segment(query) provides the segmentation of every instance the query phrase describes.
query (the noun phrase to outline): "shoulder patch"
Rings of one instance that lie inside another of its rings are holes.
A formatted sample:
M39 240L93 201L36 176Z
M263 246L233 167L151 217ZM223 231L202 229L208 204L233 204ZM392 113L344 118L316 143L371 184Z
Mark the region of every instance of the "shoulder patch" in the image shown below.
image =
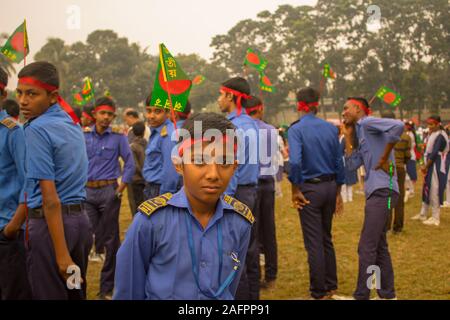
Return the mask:
M224 195L223 200L228 204L233 207L234 211L239 214L252 224L253 224L255 220L253 215L250 209L243 203L232 197L228 195Z
M122 132L121 128L113 126L111 129L112 133L119 134L123 134L123 130Z
M150 199L144 202L138 207L138 211L147 215L148 216L155 212L159 209L164 207L167 206L167 202L171 199L173 195L171 193L167 193L162 195L161 195L152 199Z
M165 124L164 126L161 130L160 135L162 137L164 137L168 135L167 127Z
M91 127L85 127L84 129L83 127L83 132L86 133L91 133L92 131Z
M13 129L14 128L18 125L12 118L8 117L0 121L0 123L9 129Z

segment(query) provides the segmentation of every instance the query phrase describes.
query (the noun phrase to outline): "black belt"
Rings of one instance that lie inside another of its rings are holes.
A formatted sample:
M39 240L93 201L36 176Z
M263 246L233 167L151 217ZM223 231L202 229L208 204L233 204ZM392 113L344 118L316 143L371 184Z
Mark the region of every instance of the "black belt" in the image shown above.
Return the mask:
M258 185L256 184L249 184L241 185L243 184L238 184L237 188L238 187L255 187Z
M317 177L311 179L305 180L305 183L310 183L315 184L323 182L335 181L336 180L336 176L334 174L332 175L324 175Z
M70 205L62 205L61 210L62 214L71 215L78 215L83 213L83 205L81 204L72 204ZM29 211L29 218L37 219L40 218L44 218L44 211L42 207L31 209Z

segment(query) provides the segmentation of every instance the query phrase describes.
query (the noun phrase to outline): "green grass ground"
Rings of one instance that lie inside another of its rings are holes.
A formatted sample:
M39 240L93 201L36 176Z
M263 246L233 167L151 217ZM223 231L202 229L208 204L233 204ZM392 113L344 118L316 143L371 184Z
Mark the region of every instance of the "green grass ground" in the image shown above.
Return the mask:
M389 246L394 266L396 291L399 299L450 299L450 209L441 209L441 223L439 227L426 226L419 222L410 220L411 217L419 212L421 201L420 197L421 187L417 183L415 196L405 204L405 224L404 231L398 235L388 234ZM261 299L309 299L309 276L306 252L304 248L298 213L291 206L289 183L285 180L282 185L284 196L276 200L276 220L279 262L278 278L275 287L261 292ZM363 220L364 196L354 192L354 201L345 205L344 216L334 218L333 235L337 259L339 287L339 294L349 295L353 293L356 283L358 267L357 247ZM88 271L88 299L95 299L99 287L100 263L90 263ZM125 196L121 207L120 223L122 240L131 221L131 213ZM357 186L354 191L359 190Z

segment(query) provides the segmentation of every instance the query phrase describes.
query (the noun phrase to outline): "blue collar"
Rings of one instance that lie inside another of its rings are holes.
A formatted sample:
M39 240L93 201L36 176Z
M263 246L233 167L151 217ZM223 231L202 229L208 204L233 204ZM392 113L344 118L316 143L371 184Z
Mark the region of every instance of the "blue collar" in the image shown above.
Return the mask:
M230 120L231 120L237 117L237 111L235 110L233 111L227 115L227 119ZM246 111L244 110L243 110L244 112Z
M93 133L98 136L103 136L106 134L110 134L112 133L112 129L110 125L107 129L106 129L102 135L99 134L96 130L96 126L95 124L90 127Z
M9 117L9 116L5 110L1 110L0 113L0 120L3 120L5 118Z

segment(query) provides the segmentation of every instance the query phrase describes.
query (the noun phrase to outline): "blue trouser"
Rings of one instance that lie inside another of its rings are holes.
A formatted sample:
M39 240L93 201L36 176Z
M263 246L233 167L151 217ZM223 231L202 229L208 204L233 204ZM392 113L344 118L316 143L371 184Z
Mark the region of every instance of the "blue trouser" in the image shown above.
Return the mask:
M87 215L83 212L78 212L69 214L62 214L65 239L71 257L74 263L80 268L83 281L81 289L75 289L69 290L66 283L60 275L56 261L56 257L52 241L45 218L29 218L29 238L27 254L27 263L28 277L31 287L33 299L38 300L78 300L86 298L86 273L87 269L89 252L92 245L92 237L91 226Z
M265 280L270 281L276 279L278 267L277 258L277 245L276 238L275 217L274 213L275 205L275 193L274 178L270 178L268 179L259 179L257 191L257 201L255 210L255 214L259 217L258 226L258 240L262 247L265 258Z
M327 181L318 183L304 183L299 186L304 196L311 202L299 211L301 226L303 234L305 248L308 254L308 258L310 281L310 292L312 297L316 299L324 297L329 291L337 289L337 282L336 259L331 233L332 229L332 220L336 206L336 202L337 186L335 181Z
M374 272L374 268L379 268L380 272L380 279L378 279L381 286L377 291L379 296L386 299L391 299L396 296L394 286L394 273L386 236L387 228L387 222L389 214L388 204L388 200L390 193L392 198L391 207L395 207L399 197L397 193L385 188L374 191L366 201L364 222L361 234L358 248L359 262L359 269L357 287L353 295L355 299L370 299L370 288L367 282Z
M93 229L98 231L96 234L96 242L97 240L97 234L106 253L105 261L101 272L100 283L100 293L105 294L112 293L114 286L114 279L116 259L117 252L120 245L119 228L119 217L121 202L114 194L118 184L114 184L100 188L86 188L87 194L85 205L86 212L91 222Z
M256 215L255 210L257 194L257 185L238 185L236 192L234 197L249 207L255 218L255 221L253 225L245 264L237 290L235 298L238 300L258 300L260 287L259 284L260 275L259 264L259 247L257 231L258 226L256 222L260 219Z
M0 300L31 300L31 291L27 276L25 257L24 232L21 230L16 239L12 240L5 238L2 231L0 231Z

